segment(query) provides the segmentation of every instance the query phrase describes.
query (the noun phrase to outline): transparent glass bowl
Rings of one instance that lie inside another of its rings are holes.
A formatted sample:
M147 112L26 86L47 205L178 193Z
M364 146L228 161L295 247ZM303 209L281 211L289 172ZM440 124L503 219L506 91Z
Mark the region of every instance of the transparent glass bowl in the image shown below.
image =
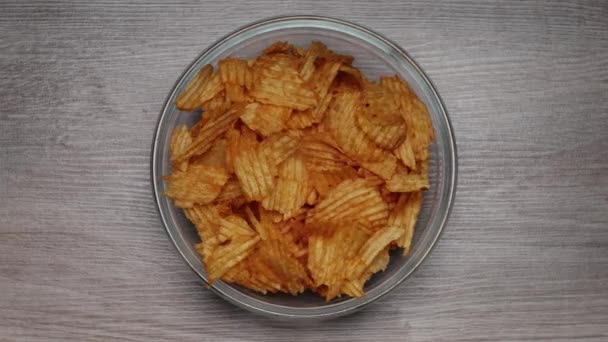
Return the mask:
M217 294L238 306L257 313L277 318L314 319L335 317L351 313L384 295L408 277L423 261L437 241L445 224L453 201L456 181L456 155L454 138L447 114L435 89L419 67L400 47L373 31L348 22L332 18L312 16L293 16L272 18L247 25L222 38L204 51L183 73L167 98L158 122L153 144L151 168L153 192L163 224L176 247L191 268L207 283L207 278L203 265L193 246L198 242L199 238L193 226L184 216L181 209L175 207L163 194L166 185L161 177L170 173L169 142L172 129L179 124L193 125L198 116L179 111L174 104L176 97L200 68L206 64L215 64L220 60L229 56L251 58L259 55L266 46L275 41L286 41L305 48L312 40L319 40L338 53L355 56L354 66L360 68L371 80L383 75L398 74L409 83L421 100L427 104L436 134L436 139L431 147L430 174L431 189L425 193L423 207L417 224L411 253L404 257L396 250L386 270L373 276L365 287L366 295L361 298L342 298L326 302L321 298L310 293L293 296L284 294L262 295L239 286L218 281L210 287Z

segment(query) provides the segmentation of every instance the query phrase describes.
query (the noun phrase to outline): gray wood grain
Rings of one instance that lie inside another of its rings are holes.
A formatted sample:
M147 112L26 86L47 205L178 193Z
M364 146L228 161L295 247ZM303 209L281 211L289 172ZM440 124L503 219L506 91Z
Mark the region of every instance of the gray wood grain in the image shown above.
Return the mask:
M197 1L125 3L121 1L1 1L0 5L0 341L163 341L168 340L191 341L352 341L356 340L407 341L608 340L608 51L608 3L604 1L353 1ZM406 48L435 82L452 117L459 153L459 180L456 203L449 224L437 248L414 276L376 304L352 316L308 326L269 321L236 308L207 291L179 257L163 230L153 204L149 180L149 156L153 130L162 104L175 79L203 48L237 27L254 20L285 13L320 14L345 18L376 29Z

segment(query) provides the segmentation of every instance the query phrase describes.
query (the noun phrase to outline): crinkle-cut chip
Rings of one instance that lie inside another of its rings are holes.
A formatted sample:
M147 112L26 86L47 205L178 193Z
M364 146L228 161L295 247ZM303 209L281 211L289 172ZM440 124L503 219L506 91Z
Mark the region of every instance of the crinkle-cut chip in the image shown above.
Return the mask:
M207 88L211 80L213 73L213 68L211 65L207 64L199 70L199 71L192 79L186 87L179 95L176 100L176 107L181 110L187 111L191 111L201 106L204 101L201 100L199 95Z
M378 255L390 245L394 241L398 239L403 235L403 231L399 227L391 226L386 226L373 234L358 251L357 257L352 260L347 268L348 268L348 279L353 280L359 278L374 261Z
M373 162L361 161L360 163L362 167L368 170L382 178L383 180L388 181L395 175L398 163L398 161L396 157L389 153L386 153L386 157L379 161Z
M210 100L220 93L224 90L224 86L218 73L214 73L209 79L209 80L201 90L198 96L198 101L202 104Z
M362 101L364 104L364 108L368 113L375 114L379 120L382 120L388 123L399 122L398 118L400 115L400 104L398 95L388 90L377 83L369 81L365 81L362 94Z
M257 80L250 95L258 102L280 106L291 107L300 110L305 110L317 105L317 98L313 90L308 88L302 82L295 82L283 79L264 78Z
M395 174L391 179L386 181L386 187L389 191L396 192L411 192L428 189L430 186L428 176L428 166L424 165L426 161L423 161L415 172L408 172L404 167L399 165Z
M193 140L189 147L176 159L177 162L181 162L189 159L190 157L200 155L206 152L212 146L215 141L227 131L238 118L238 115L235 110L230 110L220 114L214 115L200 128L200 132L198 134Z
M248 146L241 146L240 150L236 155L234 162L234 167L235 173L240 183L245 196L249 200L253 200L260 201L270 194L275 183L275 177L277 174L277 169L274 161L260 146L256 147Z
M362 130L369 139L382 148L391 150L397 147L406 139L407 129L405 122L400 116L395 116L402 122L393 124L384 124L369 115L374 115L362 110L358 112L356 123L358 127Z
M367 137L364 132L359 129L355 122L355 113L359 106L359 99L360 97L358 93L347 92L338 94L335 96L326 113L326 124L332 136L342 151L351 157L359 160L372 161L377 161L385 156L385 152L371 141Z
M265 209L277 211L283 215L283 219L286 220L295 215L298 211L305 203L310 191L310 185L308 179L308 174L304 162L301 158L292 156L280 164L278 171L278 179L276 184L270 195L262 201L262 205Z
M174 129L171 137L170 146L170 157L172 161L176 160L178 156L184 152L188 148L192 142L192 138L189 130L186 125L180 125ZM188 165L188 161L184 161L180 163L174 163L173 166L176 170L183 171L187 169Z
M190 160L192 165L202 165L215 166L220 167L226 169L226 153L228 146L228 141L224 138L218 138L214 143L208 151L203 154L199 156L194 157Z
M327 95L331 85L335 78L341 65L342 64L339 62L326 61L318 66L316 71L312 74L311 83L315 92L320 99L324 98Z
M288 54L278 53L276 54L259 56L254 62L251 68L253 76L254 85L257 80L264 79L278 79L299 84L304 82L299 75L298 70L300 63L300 59Z
M259 148L270 160L274 161L274 165L278 165L291 156L298 148L300 144L300 139L289 132L282 132L270 136L261 143Z
M393 150L393 154L406 166L411 170L416 170L416 162L415 158L414 151L410 142L409 139L405 139L397 148Z
M298 154L302 156L308 170L321 172L325 171L334 172L338 172L342 170L347 166L354 164L354 162L340 151L324 141L323 138L316 136L305 136L302 141L298 150Z
M209 278L209 282L212 283L219 278L230 269L247 257L260 240L259 236L238 235L231 239L228 243L217 246L206 262L206 270Z
M316 69L315 63L322 53L327 50L326 46L319 42L313 41L309 47L306 51L304 56L304 60L300 69L299 73L301 77L305 82L311 79Z
M410 193L405 193L401 194L396 206L389 215L388 225L398 227L403 231L403 235L398 239L396 241L399 247L403 248L403 255L409 254L414 233L416 223L420 210L421 210L423 197L421 191L417 191Z
M384 184L385 180L376 174L363 167L361 167L356 171L360 178L361 178L365 180L370 184L374 186L380 186Z
M290 108L253 102L247 105L241 115L241 120L251 129L258 132L264 136L268 136L283 130L286 128L286 123L290 116L292 109Z
M352 64L354 57L347 55L341 55L334 52L330 50L322 43L318 41L313 41L310 45L305 54L304 57L305 62L314 57L313 63L319 58L328 61L333 62L337 62L342 63L348 65Z
M386 89L393 92L406 97L411 96L412 92L413 93L408 84L404 81L397 75L389 76L381 76L379 79L379 84Z
M347 88L362 90L363 85L366 81L365 76L358 69L346 64L341 64L338 71L336 78L338 78L338 82L343 87L349 86Z
M371 264L367 269L359 278L347 281L342 285L342 292L352 297L361 297L365 294L364 291L364 286L366 282L370 279L373 274L385 270L390 260L389 248L385 248L380 254L379 253Z
M219 224L221 217L218 207L211 205L195 205L190 208L185 208L184 212L187 218L194 224L201 239L204 242L216 237L219 232Z
M317 206L308 212L307 223L319 228L318 230L331 232L336 225L358 222L370 227L377 228L386 224L388 216L388 208L386 204L383 200L377 187L371 185L363 179L349 180L344 181L328 193L326 197L316 205Z
M233 128L229 128L225 135L227 142L227 146L225 158L226 160L226 168L229 173L234 173L234 159L240 148L240 141L241 136L239 130Z
M323 199L336 187L345 180L350 179L355 179L358 177L357 172L354 168L350 167L346 167L340 171L334 172L329 172L309 171L309 179L312 187L317 191L319 199Z
M245 89L243 86L227 83L229 84L225 84L226 94L226 98L230 100L232 102L246 102L250 99L249 98Z
M332 94L327 94L319 103L319 105L313 108L303 111L294 110L286 124L288 128L293 129L304 129L312 126L315 124L322 122L325 116L325 113L332 99Z
M255 236L256 232L250 227L246 220L239 216L235 215L231 215L220 219L219 223L219 227L220 241L224 240L231 239L238 235Z
M166 177L167 183L167 188L164 194L185 207L191 207L195 204L207 204L212 202L219 194L223 186L227 181L229 176L225 169L217 167L201 165L191 165L186 172L178 171Z
M253 76L251 71L248 65L247 61L236 58L228 58L221 60L218 64L222 82L226 84L230 84L242 86L247 89L251 89L253 84Z
M408 126L408 139L411 143L416 159L423 161L428 159L428 147L434 138L434 132L429 114L425 104L415 97L412 100L412 109L409 115L405 115L405 120Z
M349 276L347 267L358 251L365 243L369 237L367 233L350 225L336 227L336 233L332 236L320 235L314 234L309 237L307 265L312 277L315 287L325 286L327 290L324 295L328 301L338 295L343 284Z
M230 205L234 207L239 207L245 203L246 203L245 197L240 185L239 181L235 177L231 177L226 183L223 187L220 193L215 201L219 204L223 204Z
M204 112L203 117L203 123L214 115L221 114L229 110L232 104L230 100L225 94L224 92L220 92L215 96L201 105L201 108Z

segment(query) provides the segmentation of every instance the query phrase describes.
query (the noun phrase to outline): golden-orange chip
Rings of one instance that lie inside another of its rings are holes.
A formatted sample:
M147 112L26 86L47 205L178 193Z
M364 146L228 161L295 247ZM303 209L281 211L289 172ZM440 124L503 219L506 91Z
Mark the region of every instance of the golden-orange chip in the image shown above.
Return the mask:
M165 195L173 199L176 205L185 208L189 208L196 204L204 204L211 203L219 194L223 186L228 181L228 175L224 168L202 165L191 165L186 172L179 171L170 176L166 177L168 185Z
M248 60L231 57L219 61L216 73L210 65L202 67L176 99L176 108L186 111L201 110L200 119L189 128L183 124L174 128L169 146L172 174L166 177L165 193L194 225L201 240L195 247L206 269L210 283L220 279L264 294L282 292L294 295L310 290L329 300L344 295L360 297L365 295L365 283L376 273L386 269L392 248L401 247L405 255L411 250L414 230L422 204L422 190L429 188L429 147L434 137L430 116L425 105L399 76L382 76L376 81L370 80L352 64L353 57L335 53L319 42L312 42L306 50L284 42L275 42L259 56Z
M388 216L388 208L386 204L383 200L377 188L371 185L363 179L345 180L327 194L327 197L318 203L316 207L309 211L306 223L320 227L324 230L335 230L336 226L354 222L358 222L370 227L381 227L386 224Z
M262 104L254 102L247 105L241 115L241 120L251 129L265 136L268 136L274 133L280 132L286 128L286 123L290 116L292 111L291 108L265 104Z

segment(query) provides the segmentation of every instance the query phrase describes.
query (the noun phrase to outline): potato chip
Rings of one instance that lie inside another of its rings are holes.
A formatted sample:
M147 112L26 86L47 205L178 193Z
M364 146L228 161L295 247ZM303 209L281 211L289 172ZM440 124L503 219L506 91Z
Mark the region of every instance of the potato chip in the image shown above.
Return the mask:
M260 145L260 149L263 153L267 155L270 160L274 161L274 164L277 165L281 163L292 155L298 148L300 144L300 139L296 137L289 132L285 132L272 135L263 141Z
M307 264L310 271L315 287L326 286L328 291L325 294L326 300L330 300L340 293L343 284L349 276L347 267L356 255L361 246L363 246L370 236L364 231L352 226L338 226L333 236L319 235L312 235L309 239L309 250Z
M227 167L226 160L226 153L228 146L228 141L224 138L218 138L214 143L208 151L201 155L191 158L191 165L206 165L220 167L224 169Z
M286 129L286 123L291 114L291 108L258 103L254 102L247 105L240 117L243 122L251 129L258 132L264 136L268 136L272 134Z
M367 136L355 125L355 113L358 109L360 104L360 93L341 93L336 95L326 114L326 123L331 134L342 151L354 158L367 161L377 161L382 159L386 154L384 151L367 138Z
M396 240L398 246L403 248L403 255L409 254L414 233L415 226L422 204L422 193L419 191L401 194L396 206L391 212L389 216L388 225L399 227L403 232L402 236Z
M393 154L406 166L411 170L416 170L416 163L414 151L410 142L409 139L405 139L394 151L393 149Z
M182 162L188 160L190 157L200 155L204 153L210 148L217 138L218 138L226 132L238 118L238 115L235 110L229 110L227 112L213 116L206 124L201 127L199 134L195 137L190 145L176 160L176 162Z
M320 227L331 232L336 225L341 225L353 222L358 222L371 227L380 227L386 224L388 216L388 209L376 187L372 186L364 180L358 179L356 180L345 180L327 194L327 197L318 203L316 207L309 211L306 222L311 225Z
M274 186L275 182L274 178L277 174L276 162L268 156L260 144L260 147L241 146L239 151L235 157L234 162L234 169L246 198L250 200L260 201L270 194Z
M213 252L206 263L206 268L210 284L219 278L231 268L247 257L253 248L260 240L259 236L238 235L225 244L218 246Z
M429 146L434 137L429 114L424 104L399 76L380 77L378 82L369 81L352 63L353 58L335 53L319 42L312 42L305 51L286 42L277 42L265 49L263 54L252 60L228 58L219 61L216 74L211 66L203 67L178 97L175 105L182 110L201 109L201 118L191 127L177 126L172 134L169 149L173 172L164 178L167 182L166 194L194 225L202 241L194 246L204 262L210 284L219 279L263 293L283 292L295 295L309 289L329 300L343 295L363 297L365 284L375 273L385 270L390 260L389 251L399 245L407 255L411 248L415 225L422 203L422 190L429 187Z
M392 226L386 226L373 234L358 251L357 256L354 260L352 260L348 267L348 279L351 280L358 279L374 261L378 255L394 241L400 238L404 232L400 227Z
M186 172L177 171L171 175L166 177L167 183L167 188L164 194L171 198L185 208L191 207L195 204L204 204L211 203L220 193L223 185L228 181L228 173L222 168L203 165L191 165Z
M208 86L211 81L213 74L213 68L211 65L207 64L199 70L199 71L179 95L176 100L176 107L181 110L187 111L191 111L201 106L203 102L199 96Z
M253 84L253 76L251 71L247 63L247 61L235 58L227 58L222 60L218 63L219 71L223 83L228 84L238 85L243 87L246 89L251 89Z
M425 166L423 162L416 172L409 172L403 167L399 166L394 176L389 180L387 180L386 185L387 189L393 192L411 192L428 189L429 187L428 170L428 166Z
M317 97L314 91L306 86L298 73L296 64L291 62L290 57L280 57L276 55L272 55L273 58L262 59L258 59L254 65L257 69L255 71L253 88L250 95L258 102L280 106L289 107L299 110L305 110L317 105Z
M385 248L382 252L380 252L372 262L368 268L364 271L362 275L355 279L345 281L342 287L341 291L346 294L352 297L361 297L365 294L364 291L364 286L366 282L370 279L373 274L385 270L390 260L389 248Z
M231 205L234 207L239 207L245 203L246 203L246 199L242 190L239 182L237 178L233 176L225 183L219 195L214 201L219 204Z
M278 211L283 214L283 219L285 220L295 215L301 207L305 204L311 188L308 179L308 174L304 162L301 158L292 156L286 160L279 166L278 173L278 179L276 185L270 195L262 201L262 205L265 209Z
M175 161L180 154L181 154L189 147L192 142L192 138L189 129L184 125L180 125L174 129L171 137L170 146L170 157L172 161ZM178 164L174 163L173 166L176 170L182 171L186 170L188 165L187 161Z

